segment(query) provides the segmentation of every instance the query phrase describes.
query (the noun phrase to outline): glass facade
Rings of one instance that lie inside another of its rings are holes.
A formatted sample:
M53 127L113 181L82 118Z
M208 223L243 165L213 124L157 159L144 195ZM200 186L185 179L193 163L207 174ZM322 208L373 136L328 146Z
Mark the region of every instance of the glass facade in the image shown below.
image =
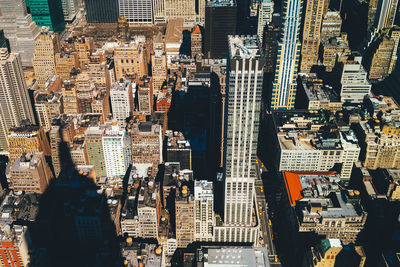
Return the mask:
M116 23L118 19L119 13L118 0L85 0L86 12L87 12L86 17L88 23Z
M29 0L29 6L32 18L40 28L44 26L49 27L51 31L58 32L62 32L65 28L65 24L61 0Z

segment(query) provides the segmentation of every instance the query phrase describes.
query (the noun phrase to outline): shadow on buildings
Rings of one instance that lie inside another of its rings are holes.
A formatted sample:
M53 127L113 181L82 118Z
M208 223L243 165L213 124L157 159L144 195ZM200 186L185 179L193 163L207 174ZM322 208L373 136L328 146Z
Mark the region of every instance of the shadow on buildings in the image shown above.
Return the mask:
M115 226L111 219L106 197L94 181L76 170L73 164L67 143L63 141L59 147L61 165L61 172L58 178L52 180L45 193L40 196L39 210L35 221L28 228L31 239L31 266L121 266L121 260L119 244Z

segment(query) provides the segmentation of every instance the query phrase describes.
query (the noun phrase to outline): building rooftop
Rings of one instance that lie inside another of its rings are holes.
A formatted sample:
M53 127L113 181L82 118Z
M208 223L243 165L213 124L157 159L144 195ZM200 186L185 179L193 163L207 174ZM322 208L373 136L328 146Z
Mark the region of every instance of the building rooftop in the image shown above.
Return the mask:
M31 170L36 169L40 159L41 156L43 160L44 159L43 152L38 152L40 153L31 154L27 154L25 153L15 161L11 168L11 171L16 171Z
M189 141L185 138L182 132L168 130L166 131L167 143L167 149L191 149Z
M261 51L259 41L257 37L257 35L250 35L246 36L244 35L238 36L240 35L233 35L235 36L230 35L228 38L229 53L231 58L233 59L248 58L259 58L261 55Z
M236 0L207 0L207 2L206 2L208 7L230 7L228 6L236 7L237 5Z
M238 247L213 247L207 248L205 247L198 251L198 261L203 262L207 265L204 266L245 266L268 267L270 266L268 256L268 249L259 247L252 248Z

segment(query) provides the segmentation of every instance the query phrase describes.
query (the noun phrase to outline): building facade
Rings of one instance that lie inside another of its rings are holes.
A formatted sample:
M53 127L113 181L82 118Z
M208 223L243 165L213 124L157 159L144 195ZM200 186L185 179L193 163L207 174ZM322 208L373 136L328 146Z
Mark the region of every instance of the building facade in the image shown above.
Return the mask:
M116 23L119 15L119 11L118 0L85 0L86 14L86 19L88 23ZM103 8L106 6L108 8Z
M33 19L39 27L49 27L50 30L56 32L62 32L65 28L64 14L63 11L62 0L30 0L29 5L30 11Z
M215 225L214 206L214 200L213 183L205 180L195 181L194 192L194 228L195 226L194 239L195 241L206 242L211 242L213 239L213 229Z
M263 0L259 3L258 16L257 34L258 36L262 45L263 41L263 37L264 31L266 25L272 22L272 18L274 10L274 2L271 0Z
M302 0L284 0L282 22L283 27L279 43L278 44L278 51L275 74L272 91L271 110L292 109L294 108L295 99L297 87L297 81L296 83L299 62L300 60L300 49L301 45L299 40L302 4Z
M153 22L153 9L152 0L119 0L119 15L125 17L129 23L146 24L150 23L151 25Z

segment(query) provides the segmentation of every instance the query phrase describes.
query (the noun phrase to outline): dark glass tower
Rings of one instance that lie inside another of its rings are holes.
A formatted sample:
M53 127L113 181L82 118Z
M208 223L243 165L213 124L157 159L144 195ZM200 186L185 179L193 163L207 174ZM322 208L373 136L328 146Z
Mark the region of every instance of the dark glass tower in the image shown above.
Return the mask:
M118 0L85 0L86 12L87 12L86 16L87 22L92 23L116 23L118 19L119 14L118 5Z
M5 37L4 32L1 28L0 33L0 48L7 48L10 53L10 51L9 42L7 38Z
M212 0L207 2L206 6L205 15L205 55L208 55L209 58L226 58L228 49L228 35L233 35L236 33L237 13L237 9L236 0Z
M62 0L29 0L29 6L32 18L40 28L44 26L49 27L51 31L58 32L62 32L65 28L65 24L63 11L62 6Z

